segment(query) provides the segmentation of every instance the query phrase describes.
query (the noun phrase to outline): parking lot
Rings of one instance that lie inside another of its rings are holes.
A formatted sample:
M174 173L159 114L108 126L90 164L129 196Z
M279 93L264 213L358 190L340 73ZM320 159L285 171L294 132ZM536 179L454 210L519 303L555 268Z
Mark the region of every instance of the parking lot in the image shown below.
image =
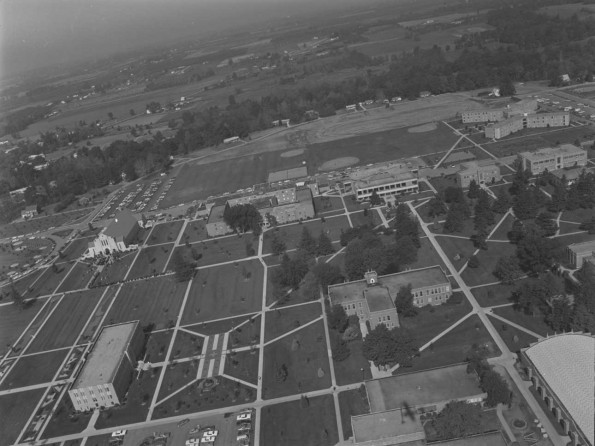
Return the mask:
M538 102L541 109L552 112L566 111L570 113L574 121L584 124L590 124L595 123L595 105L592 100L578 97L562 90L558 90L547 93L543 93L532 95Z
M193 438L203 438L205 432L215 430L218 432L214 442L204 442L199 444L216 446L220 445L231 446L235 445L247 446L252 443L250 441L246 442L238 441L238 425L237 417L241 413L231 413L224 415L216 415L204 417L196 416L190 416L182 422L174 423L168 423L161 425L132 430L129 429L123 440L122 446L139 446L144 443L146 445L181 446L185 446L187 441ZM252 419L252 430L248 431L251 435L253 431L254 419Z

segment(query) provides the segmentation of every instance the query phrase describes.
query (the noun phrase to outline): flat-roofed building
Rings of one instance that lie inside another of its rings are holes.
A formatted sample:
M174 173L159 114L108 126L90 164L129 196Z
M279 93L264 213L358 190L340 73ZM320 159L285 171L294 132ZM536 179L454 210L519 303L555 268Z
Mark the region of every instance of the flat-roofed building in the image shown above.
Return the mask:
M569 263L575 268L581 268L586 260L595 264L595 240L591 240L585 242L575 243L568 245L566 250Z
M85 257L94 257L101 254L106 255L115 252L124 252L137 247L132 244L140 227L137 220L129 210L125 209L117 214L112 222L98 235L94 241L88 244L88 250Z
M568 126L570 123L570 117L569 113L560 112L552 113L528 114L511 116L506 119L486 126L484 130L484 137L491 139L499 139L507 136L511 134L527 128L536 128L559 127Z
M543 399L549 410L553 413L565 432L571 438L573 446L594 446L595 440L595 337L589 334L579 333L564 333L545 338L521 350L520 359L536 391Z
M137 357L142 351L144 340L142 330L138 321L130 322L103 327L74 382L68 392L73 405L76 411L85 411L113 406L121 404L132 379Z
M400 196L419 192L418 177L417 173L405 166L401 165L389 165L357 170L349 173L350 181L343 181L344 186L350 183L356 195L357 200L362 200L369 199L375 191L379 197L386 198L392 196Z
M478 184L491 184L501 180L502 176L501 177L500 167L491 159L485 159L487 160L482 160L466 162L461 164L459 172L457 172L458 184L463 188L467 188L473 179Z
M461 364L452 366L382 378L365 382L370 406L370 413L396 409L407 408L420 414L441 411L445 405L452 401L464 401L468 403L482 403L488 395L480 387L480 383L476 373L467 373L467 364Z
M371 446L384 445L398 445L405 444L408 446L425 444L425 433L420 418L418 414L409 414L406 410L398 409L350 417L355 443L359 445Z
M461 113L461 118L463 123L472 123L495 122L500 121L504 119L504 109L494 109L492 110L478 110L466 111Z
M587 152L583 149L571 144L563 144L558 147L549 148L545 148L530 152L528 151L520 153L523 168L530 171L532 175L537 175L546 170L551 171L568 168L586 166L587 162Z

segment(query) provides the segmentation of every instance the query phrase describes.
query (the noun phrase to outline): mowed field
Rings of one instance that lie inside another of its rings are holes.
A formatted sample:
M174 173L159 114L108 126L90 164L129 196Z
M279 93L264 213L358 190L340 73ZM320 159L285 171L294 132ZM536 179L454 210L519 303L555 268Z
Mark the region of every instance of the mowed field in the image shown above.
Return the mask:
M30 417L45 389L37 389L0 396L0 436L3 444L9 445L14 443Z
M5 305L0 307L0 355L4 355L8 350L9 346L13 345L30 322L31 322L42 307L45 301L37 301L32 305L24 309L14 305Z
M187 283L176 282L173 276L167 276L128 283L123 285L106 319L105 324L112 324L137 320L144 326L150 323L155 323L155 329L163 329L176 320L187 285Z
M182 324L189 324L250 313L260 310L262 301L263 273L263 267L258 260L252 260L200 270L192 283L182 320Z
M17 360L16 363L5 378L0 385L0 390L22 387L43 383L51 382L65 358L68 351L68 349L61 350L34 355L25 356Z
M27 353L39 352L73 345L87 322L105 289L95 289L93 290L83 291L70 294L64 296L53 313L45 323L40 331L36 334L35 338L27 350Z

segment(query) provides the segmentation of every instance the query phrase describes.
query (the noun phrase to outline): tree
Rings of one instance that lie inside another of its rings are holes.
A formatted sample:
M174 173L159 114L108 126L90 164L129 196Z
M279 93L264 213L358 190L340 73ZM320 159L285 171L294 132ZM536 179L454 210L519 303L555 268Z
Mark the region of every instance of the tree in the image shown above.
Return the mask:
M390 330L383 324L379 324L372 330L368 334L363 341L362 352L365 358L370 361L373 361L376 366L382 366L399 364L404 367L408 367L411 363L412 358L417 354L419 349L416 340L409 332L404 329L396 327Z
M514 201L513 208L516 218L522 220L526 220L535 218L539 208L543 201L543 194L534 186L530 186L520 191L517 195Z
M314 275L318 283L326 293L327 287L333 284L340 283L344 280L339 267L333 264L323 262L315 264L312 268L311 271Z
M280 238L276 230L273 234L272 241L271 240L272 253L277 256L281 255L281 254L285 253L286 249L286 245L284 241Z
M542 229L544 236L548 236L547 237L555 235L558 230L558 226L555 220L553 215L548 212L542 212L537 216L535 220L535 224Z
M404 204L399 204L396 208L395 219L396 239L404 237L408 237L418 249L421 245L419 238L419 228L417 220L412 214L408 206Z
M131 108L129 111L130 116L135 116L136 113L134 109Z
M474 179L472 179L469 185L467 196L470 199L474 199L478 197L478 193L480 189L477 183Z
M323 232L321 232L318 239L317 246L316 255L321 256L328 255L334 253L334 249L331 241L329 237Z
M378 195L376 191L373 191L372 195L370 197L370 204L373 206L378 206L382 204L383 203L383 199Z
M414 263L417 261L418 248L411 239L410 237L404 236L396 239L394 247L394 262L400 267Z
M22 296L13 284L11 282L10 289L10 296L12 300L14 305L23 308L25 304L25 302Z
M555 183L555 188L552 193L550 202L548 204L548 211L553 212L560 212L564 210L567 205L568 195L565 187L560 183Z
M444 225L444 231L450 233L459 232L463 230L464 226L464 222L467 217L466 213L463 206L458 203L453 203L448 211Z
M478 259L476 255L474 255L470 257L467 265L471 268L475 268L479 267L480 264Z
M501 375L495 371L490 369L482 374L480 378L480 384L483 391L487 393L487 397L485 401L485 404L490 407L494 407L499 404L507 405L511 402L512 396L511 391L507 383Z
M513 222L511 230L507 234L509 239L512 244L518 244L521 239L525 236L525 225L521 220L515 219Z
M504 97L513 96L516 94L516 90L514 85L511 79L507 77L503 79L502 79L499 86L500 94L500 95Z
M330 307L327 313L327 320L329 328L336 330L341 333L347 328L348 324L348 317L342 305L336 304Z
M505 214L511 206L512 202L511 198L506 188L500 188L497 194L496 193L497 198L492 205L492 211L499 214Z
M401 286L396 296L395 301L395 305L397 309L398 313L406 317L411 317L417 315L417 308L413 304L412 284L409 284L405 286Z
M436 196L429 201L426 206L429 218L433 218L446 214L448 209L447 209L446 205L440 196Z
M350 350L346 342L342 338L341 336L335 333L331 332L331 346L332 356L333 360L340 362L346 359L350 356Z
M306 253L310 256L314 257L316 255L318 248L316 241L312 236L310 232L307 227L308 226L303 226L302 232L300 240L298 244L298 248Z
M308 271L308 266L307 261L302 255L297 255L292 259L285 253L282 258L280 267L274 270L272 277L273 284L283 287L290 287L294 289L297 289L300 283L304 278Z
M519 260L519 264L523 270L533 274L542 272L553 267L558 262L563 258L563 251L557 239L545 238L543 232L538 228L534 226L529 226L525 235L518 243L517 248L517 256Z
M519 265L518 258L515 256L511 256L507 257L501 257L498 261L493 272L493 273L503 284L509 285L522 276L522 272Z
M195 270L195 264L189 261L187 261L179 250L174 250L172 261L173 267L174 272L176 280L180 282L185 282L190 280L194 276Z
M114 118L114 116L112 112L108 112L108 116L109 120L113 120Z
M223 219L226 224L236 231L244 233L251 230L253 231L254 235L259 235L262 230L262 217L254 205L250 204L241 204L230 206L227 203L223 215Z
M476 404L470 404L463 401L451 401L444 408L432 422L432 426L436 431L441 439L463 438L476 433L481 425L482 414L481 407Z
M477 203L475 207L475 215L474 220L475 228L479 231L485 230L489 226L494 224L495 218L491 208L489 194L484 190L479 190L477 193Z

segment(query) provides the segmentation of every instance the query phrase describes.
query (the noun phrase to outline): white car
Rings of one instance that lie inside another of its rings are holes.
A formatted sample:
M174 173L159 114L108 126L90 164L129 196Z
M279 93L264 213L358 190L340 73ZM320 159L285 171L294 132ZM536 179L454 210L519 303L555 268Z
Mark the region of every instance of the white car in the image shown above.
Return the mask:
M251 412L245 412L247 413L242 413L237 416L237 421L240 422L250 421L252 417L252 416Z
M217 437L218 435L218 431L216 430L211 430L203 433L203 437Z
M124 430L119 430L112 433L112 437L116 438L117 437L122 437L126 435L127 431L126 429L122 429Z

